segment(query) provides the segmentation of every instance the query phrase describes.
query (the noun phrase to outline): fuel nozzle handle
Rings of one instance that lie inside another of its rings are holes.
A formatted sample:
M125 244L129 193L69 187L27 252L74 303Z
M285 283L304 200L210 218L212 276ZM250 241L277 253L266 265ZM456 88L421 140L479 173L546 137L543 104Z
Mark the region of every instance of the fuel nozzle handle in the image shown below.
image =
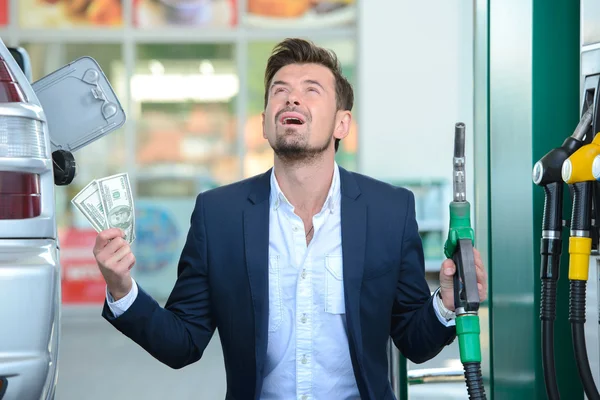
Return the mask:
M592 196L593 184L596 180L593 173L593 162L600 153L600 135L596 135L592 142L583 146L575 152L563 163L562 172L562 179L571 186L573 201L569 245L569 280L583 280L587 281L592 240L590 236L592 213Z
M477 313L480 305L480 301L474 257L472 241L468 239L461 239L453 258L457 270L453 278L454 298L456 315L464 314Z
M591 228L591 218L592 184L591 182L580 182L572 184L573 198L572 212L571 229L571 236L582 236L587 237Z
M600 155L600 135L596 135L592 141L592 142L581 147L568 157L563 163L561 171L561 175L564 182L570 185L581 182L592 182L596 180L593 173L593 163L597 156Z
M587 237L591 228L591 214L592 184L596 179L593 173L593 165L595 160L600 154L600 135L596 135L592 142L580 148L564 161L561 172L563 180L572 187L573 203L571 226L571 236L576 236Z
M552 150L545 155L534 165L532 177L535 184L544 188L545 196L545 202L542 225L543 237L548 238L557 236L556 232L560 232L562 228L562 205L563 183L562 170L564 162L576 151L582 146L584 137L591 131L592 114L592 107L589 107L583 115L574 131L572 135L563 142L562 146ZM598 162L600 175L600 159Z

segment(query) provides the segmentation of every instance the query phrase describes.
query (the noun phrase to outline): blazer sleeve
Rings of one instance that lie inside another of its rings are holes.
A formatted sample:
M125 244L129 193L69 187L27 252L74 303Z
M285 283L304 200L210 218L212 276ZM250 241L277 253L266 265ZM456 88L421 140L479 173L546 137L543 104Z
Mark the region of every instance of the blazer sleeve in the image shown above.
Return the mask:
M160 305L140 287L135 302L122 314L116 319L105 302L102 314L114 327L134 341L161 362L175 369L183 367L199 360L208 344L215 330L215 323L211 313L209 290L207 258L207 240L204 219L204 208L202 194L197 197L191 220L191 224L179 262L177 280L164 308Z
M431 359L439 353L444 347L452 342L456 335L456 326L446 327L440 322L435 313L433 305L433 298L430 292L425 276L423 247L416 219L414 194L408 190L406 206L406 215L404 232L402 242L401 264L396 294L392 310L391 329L391 336L396 346L403 355L414 363L422 363Z

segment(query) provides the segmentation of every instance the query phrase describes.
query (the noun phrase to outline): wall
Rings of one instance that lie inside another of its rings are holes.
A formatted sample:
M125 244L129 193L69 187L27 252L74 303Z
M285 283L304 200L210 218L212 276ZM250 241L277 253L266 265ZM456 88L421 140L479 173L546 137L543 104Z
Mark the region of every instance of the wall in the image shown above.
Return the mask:
M359 1L359 76L361 103L360 124L366 128L359 137L359 164L361 172L383 179L451 179L454 124L460 120L467 125L467 164L468 194L472 200L473 154L473 6L471 1L455 1L433 0L424 1L396 0L374 6L372 1Z

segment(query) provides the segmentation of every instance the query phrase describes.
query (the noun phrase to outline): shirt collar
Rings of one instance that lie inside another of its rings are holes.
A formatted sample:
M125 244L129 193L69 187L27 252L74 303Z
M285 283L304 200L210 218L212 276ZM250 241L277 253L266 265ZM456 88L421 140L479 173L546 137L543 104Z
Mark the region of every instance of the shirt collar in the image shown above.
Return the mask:
M341 196L339 172L339 168L336 162L334 160L334 174L327 197L321 210L322 213L325 209L329 209L330 213L333 213L336 203L338 203ZM283 192L282 192L275 176L274 167L273 167L271 172L270 183L271 187L270 204L276 210L283 204L288 205L293 212L294 207L285 196Z

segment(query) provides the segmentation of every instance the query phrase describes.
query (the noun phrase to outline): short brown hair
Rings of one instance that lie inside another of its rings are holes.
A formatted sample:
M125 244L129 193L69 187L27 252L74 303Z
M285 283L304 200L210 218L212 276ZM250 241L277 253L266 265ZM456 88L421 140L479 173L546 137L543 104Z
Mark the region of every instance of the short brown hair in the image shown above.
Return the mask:
M344 110L351 111L353 106L354 99L354 95L352 86L342 73L341 65L336 55L333 51L317 46L310 41L297 38L288 38L277 44L268 60L266 68L264 81L265 85L264 106L266 108L268 101L270 85L275 74L282 68L291 64L307 64L309 63L318 64L328 68L333 73L335 80L337 110ZM335 139L335 150L337 151L340 139Z

